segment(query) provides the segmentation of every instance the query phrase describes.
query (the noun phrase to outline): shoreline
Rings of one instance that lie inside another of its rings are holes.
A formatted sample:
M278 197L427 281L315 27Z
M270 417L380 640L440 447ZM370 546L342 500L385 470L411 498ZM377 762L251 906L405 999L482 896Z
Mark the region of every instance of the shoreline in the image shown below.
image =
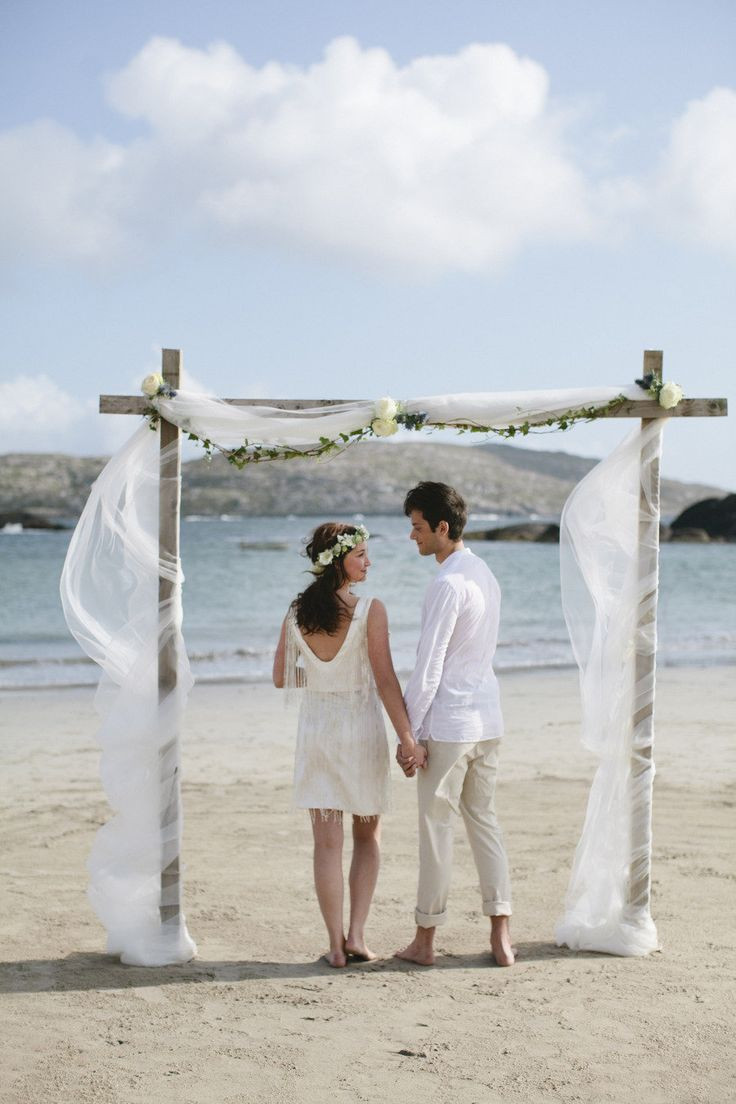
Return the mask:
M499 679L551 675L568 672L578 672L575 664L561 661L542 664L519 665L496 668L495 673ZM0 697L5 694L40 693L63 692L73 690L83 690L96 691L99 680L94 682L49 683L6 685L0 685ZM736 656L696 664L690 660L676 661L657 661L657 674L672 671L700 671L733 669L736 675ZM237 675L216 675L209 677L195 677L195 687L214 686L272 687L268 678L248 678ZM395 671L400 681L408 679L411 669Z

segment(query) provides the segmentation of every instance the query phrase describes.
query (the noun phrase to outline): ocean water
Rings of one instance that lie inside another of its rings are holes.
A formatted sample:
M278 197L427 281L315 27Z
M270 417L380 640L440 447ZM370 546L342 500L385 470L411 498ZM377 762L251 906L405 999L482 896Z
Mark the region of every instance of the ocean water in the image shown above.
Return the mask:
M193 671L198 680L268 681L281 621L292 597L310 581L302 555L303 539L322 518L238 518L202 519L191 517L182 520L182 561L186 580L184 588L184 631ZM94 684L99 673L67 632L58 597L58 581L71 532L22 531L15 527L0 533L0 689ZM662 546L659 616L659 663L668 665L736 663L736 545L690 545L678 544ZM472 550L488 562L500 582L503 597L500 639L496 665L498 670L571 666L573 659L560 606L558 549L555 545L475 543ZM412 669L423 592L436 567L434 560L421 558L408 538L408 524L403 517L365 517L372 538L369 549L373 566L360 592L381 597L388 609L395 666L401 675ZM505 519L474 517L469 527L485 527Z

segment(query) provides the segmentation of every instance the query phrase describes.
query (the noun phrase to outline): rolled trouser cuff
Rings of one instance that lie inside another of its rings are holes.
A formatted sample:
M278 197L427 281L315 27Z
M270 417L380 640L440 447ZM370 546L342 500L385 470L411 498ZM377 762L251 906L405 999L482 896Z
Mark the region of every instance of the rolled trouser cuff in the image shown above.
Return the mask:
M447 922L448 914L446 910L441 913L434 914L422 913L419 909L415 909L415 921L418 926L424 928L431 928L443 925Z
M512 916L511 902L507 901L483 901L482 908L483 915L490 916Z

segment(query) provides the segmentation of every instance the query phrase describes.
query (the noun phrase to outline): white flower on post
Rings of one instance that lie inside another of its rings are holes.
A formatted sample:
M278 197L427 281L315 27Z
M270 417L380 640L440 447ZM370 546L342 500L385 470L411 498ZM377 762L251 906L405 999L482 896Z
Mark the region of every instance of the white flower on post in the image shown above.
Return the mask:
M144 378L141 385L141 390L143 394L150 398L156 396L164 385L164 380L162 375L158 373L151 373Z
M375 415L377 420L386 421L394 420L399 409L398 404L393 398L386 396L376 401L375 406Z
M371 428L374 434L379 437L386 437L392 435L398 431L398 423L394 420L375 418L371 424Z
M662 385L658 396L659 404L665 409L671 409L677 406L683 397L683 390L676 382L668 381Z

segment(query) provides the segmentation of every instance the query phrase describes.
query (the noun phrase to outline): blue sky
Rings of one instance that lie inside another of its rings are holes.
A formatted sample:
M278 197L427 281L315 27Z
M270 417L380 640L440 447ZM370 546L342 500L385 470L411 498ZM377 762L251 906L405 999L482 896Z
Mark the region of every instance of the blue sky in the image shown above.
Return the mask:
M643 348L665 349L665 377L679 380L687 394L727 395L736 413L732 332L736 234L736 7L730 2L580 2L328 3L57 3L5 0L0 20L0 450L106 452L134 427L128 422L94 414L99 392L128 393L156 362L160 346L180 346L193 381L214 393L282 397L363 397L623 383L639 374ZM664 474L736 488L736 438L729 419L671 424L666 435ZM601 423L532 443L592 455L607 452L625 426Z

